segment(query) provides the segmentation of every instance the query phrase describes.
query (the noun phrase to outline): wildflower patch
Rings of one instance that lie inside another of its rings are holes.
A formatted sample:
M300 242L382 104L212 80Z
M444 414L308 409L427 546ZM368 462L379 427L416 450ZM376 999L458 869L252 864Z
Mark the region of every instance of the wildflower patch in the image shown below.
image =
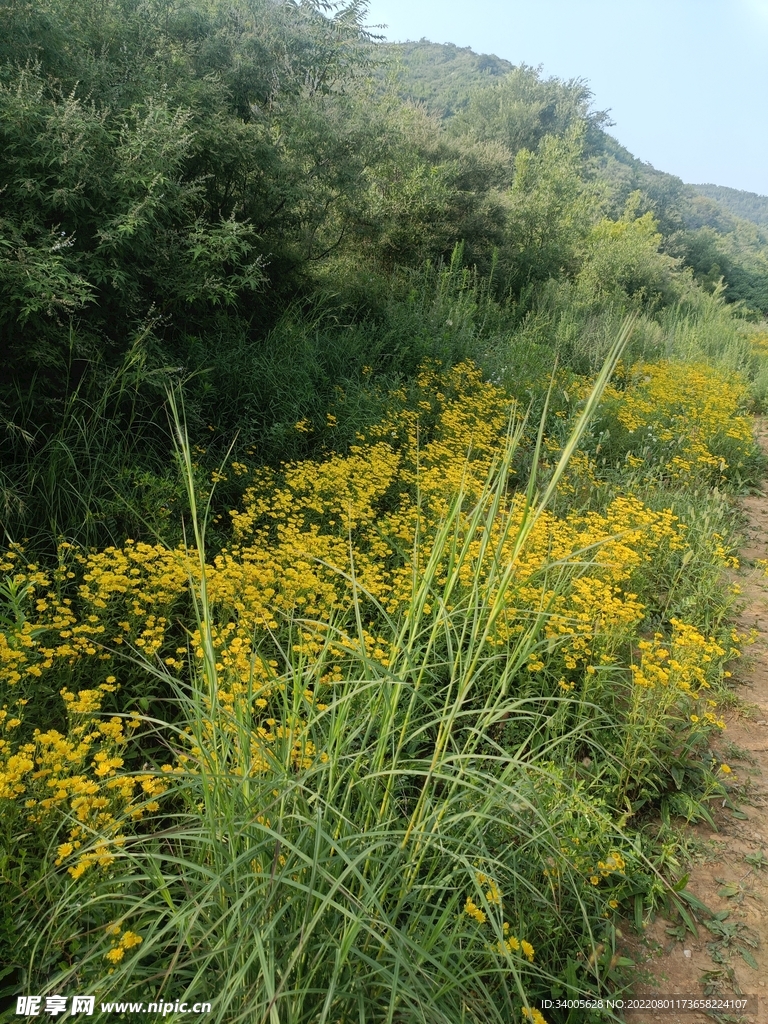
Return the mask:
M526 479L534 442L517 405L474 366L465 363L445 373L427 366L412 387L393 390L387 415L358 436L350 451L270 469L231 468L247 485L241 506L231 511L232 543L207 560L197 551L131 540L94 552L61 545L56 566L31 565L18 545L2 553L7 613L0 639L0 802L27 841L49 852L50 872L97 901L158 825L188 815L215 822L216 842L201 864L236 846L236 831L219 826L219 803L234 800L248 841L237 855L239 885L252 886L255 930L269 929L316 884L303 846L318 813L328 816L313 842L330 844L324 866L355 864L354 876L336 879L319 901L334 915L345 900L398 921L412 897L449 924L471 963L502 987L507 972L534 989L569 942L552 922L584 918L590 935L638 893L645 862L627 836L631 817L696 771L709 775L703 793L720 792L729 767L711 760L706 744L724 727L717 693L741 637L669 607L684 587L688 565L715 579L733 560L723 534L697 532L671 508L619 489L601 473L596 453L577 452L554 507L541 508ZM158 942L167 958L192 940L174 924L173 900L145 911L157 893L138 882L133 914L110 896L88 938L63 936L59 947L74 964L79 942L94 944L92 963L126 977ZM724 475L735 464L730 444L749 446L736 383L725 377L733 436L714 412L693 422L691 389L716 387L714 373L698 371L669 391L664 431L681 431L648 478L679 481L677 457ZM625 438L649 439L653 400L670 371L642 366L609 396ZM438 887L424 866L431 857L488 865L471 875L471 891L458 867ZM463 828L490 849L465 851ZM544 437L544 459L556 458L560 441ZM346 786L337 808L325 789ZM649 903L659 895L655 873L646 888ZM374 885L380 857L385 869L381 892Z

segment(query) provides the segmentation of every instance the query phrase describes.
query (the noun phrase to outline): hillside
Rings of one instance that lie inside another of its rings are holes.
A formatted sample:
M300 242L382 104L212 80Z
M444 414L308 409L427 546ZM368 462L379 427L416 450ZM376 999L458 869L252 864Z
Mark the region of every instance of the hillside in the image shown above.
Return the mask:
M699 195L704 196L716 201L719 205L741 219L751 221L759 226L768 227L768 197L750 192L712 184L694 184L689 187Z
M633 201L638 215L651 211L664 238L665 250L691 268L698 281L712 289L722 277L727 301L740 302L757 313L768 314L768 198L719 186L695 186L639 160L606 131L611 126L606 113L591 110L591 93L583 79L566 82L542 76L540 68L517 68L493 55L476 54L470 49L424 41L385 45L385 52L396 70L395 87L402 99L422 101L434 115L449 122L449 131L463 130L482 134L488 106L506 89L515 105L510 143L513 150L523 145L536 147L539 139L550 133L562 134L577 117L587 119L584 153L592 173L602 184L606 212L619 218L631 194L640 198ZM492 117L490 130L484 137L496 139L504 128Z
M492 55L477 54L469 47L458 47L451 43L439 44L423 39L417 42L407 42L396 44L383 44L381 49L397 73L397 91L405 101L424 103L429 110L441 117L450 117L467 106L471 92L476 88L489 84L513 70L512 63Z

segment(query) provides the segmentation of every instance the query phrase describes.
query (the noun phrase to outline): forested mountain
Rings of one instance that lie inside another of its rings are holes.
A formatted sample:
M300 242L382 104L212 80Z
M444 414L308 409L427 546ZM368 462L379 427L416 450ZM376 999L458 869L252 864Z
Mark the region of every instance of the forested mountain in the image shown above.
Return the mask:
M728 301L740 302L757 311L768 312L767 255L768 198L719 186L687 185L680 179L639 160L606 131L611 125L607 113L590 110L591 94L584 80L563 81L543 78L540 69L528 67L511 68L496 57L424 41L388 45L388 51L396 57L398 93L404 98L423 101L430 111L450 122L449 132L464 124L472 125L470 132L499 139L506 133L501 120L514 121L516 136L508 136L511 150L518 144L536 146L537 133L532 122L539 121L541 134L561 134L563 126L581 118L587 127L583 150L592 174L602 183L606 208L612 217L620 217L631 194L638 216L650 211L664 237L663 249L692 268L697 280L711 289L723 278ZM493 120L489 131L487 108L496 104L507 107L504 117ZM449 97L455 81L457 101L452 104Z
M741 219L748 220L760 226L768 227L768 197L750 192L712 184L695 184L690 186L697 194L717 201L719 205Z
M430 111L440 117L449 117L466 108L472 92L478 88L500 79L513 70L514 66L510 62L493 55L476 54L470 47L459 47L449 43L439 44L423 39L418 42L407 42L395 44L381 44L380 48L389 58L381 73L382 77L394 82L398 94L407 101L425 104Z

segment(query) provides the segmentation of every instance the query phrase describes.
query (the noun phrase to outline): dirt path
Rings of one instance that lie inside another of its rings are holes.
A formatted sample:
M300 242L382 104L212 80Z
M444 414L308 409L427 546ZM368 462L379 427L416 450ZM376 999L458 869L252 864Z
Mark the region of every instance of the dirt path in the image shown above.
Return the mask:
M768 578L755 561L768 558L768 482L763 483L761 493L741 500L746 520L746 540L741 552L741 569L734 575L741 589L743 609L736 622L740 631L756 630L759 638L747 651L745 661L735 666L736 696L748 706L745 711L724 715L728 724L717 751L735 772L734 786L741 796L736 813L717 804L716 812L717 832L702 824L691 830L694 845L700 854L691 872L688 889L723 918L709 929L700 925L698 938L688 934L681 940L669 931L670 923L658 918L648 929L645 939L650 956L646 967L657 981L657 987L638 983L637 995L673 995L703 996L708 989L724 999L737 993L758 996L758 1002L745 1014L733 1010L715 1019L757 1024L768 1024ZM666 1024L697 1024L714 1020L701 1012L657 1012L646 1010L626 1014L628 1024L662 1021ZM768 417L755 421L756 437L768 454Z

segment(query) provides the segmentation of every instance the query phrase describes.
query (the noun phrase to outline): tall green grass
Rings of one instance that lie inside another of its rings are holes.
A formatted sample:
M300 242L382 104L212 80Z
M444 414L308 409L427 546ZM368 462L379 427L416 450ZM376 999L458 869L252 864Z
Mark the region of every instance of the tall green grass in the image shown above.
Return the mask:
M147 361L146 336L141 335L116 367L108 368L102 360L71 360L60 370L65 378L62 400L47 402L39 397L39 382L32 380L25 390L19 382L5 404L12 413L3 424L0 469L0 521L4 541L24 542L37 552L49 551L61 536L85 546L121 542L127 533L157 532L173 514L179 492L167 462L167 422L163 406L165 388L172 375L166 368L152 368Z

